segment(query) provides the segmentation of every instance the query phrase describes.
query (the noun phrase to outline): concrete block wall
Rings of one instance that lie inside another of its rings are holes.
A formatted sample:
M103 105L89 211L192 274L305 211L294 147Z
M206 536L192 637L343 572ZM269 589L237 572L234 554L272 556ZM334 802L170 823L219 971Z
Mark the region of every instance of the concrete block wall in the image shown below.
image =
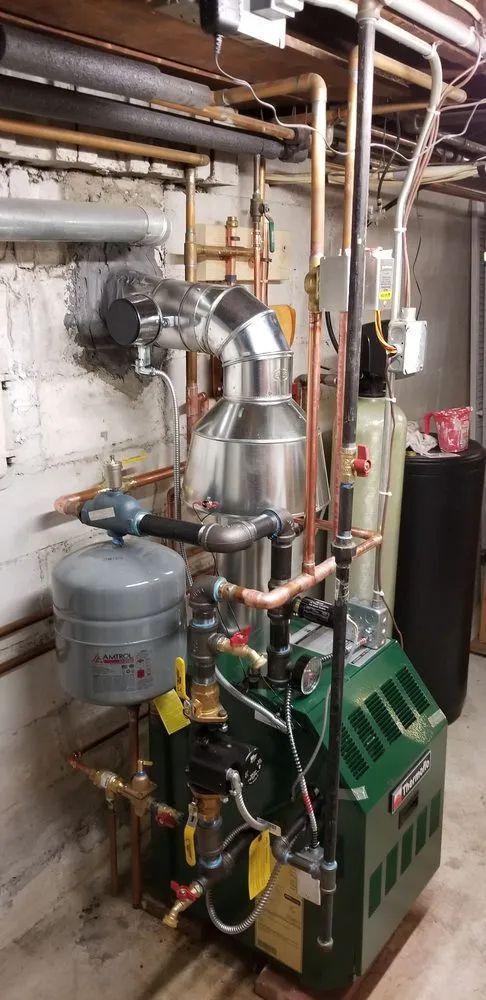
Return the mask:
M91 485L101 479L102 463L113 450L119 456L147 453L138 470L171 463L172 431L166 401L159 384L142 385L131 371L122 378L88 362L76 335L74 294L77 272L90 264L90 281L101 287L110 260L124 256L117 250L60 245L0 244L0 374L7 379L0 398L12 463L0 480L0 624L50 605L50 575L54 563L68 551L86 544L95 533L52 511L56 496ZM66 766L65 757L72 748L113 727L124 715L119 711L92 708L72 701L59 689L53 655L47 654L0 678L0 748L3 764L0 786L0 946L21 935L50 911L63 894L73 891L82 906L91 884L106 861L103 809L99 793ZM467 202L443 202L431 196L420 202L423 244L417 270L424 294L424 313L431 321L429 360L425 374L400 389L400 399L411 417L435 406L466 402L468 387L469 235ZM147 172L147 176L120 176L119 165L104 161L105 176L95 173L3 163L0 169L0 195L120 202L136 200L164 206L174 226L169 244L154 260L170 276L183 277L184 196L182 189ZM290 231L290 280L270 288L270 303L292 303L298 314L294 374L305 371L307 306L303 286L308 254L309 190L291 186L271 189L269 197L276 226ZM229 213L247 223L251 184L251 164L220 160L212 173L216 184L197 193L197 221L222 224ZM49 635L46 623L0 641L0 663ZM327 221L328 253L339 251L342 195L329 191ZM120 737L92 756L93 763L124 768L124 740ZM184 355L175 353L167 362L182 406L184 398ZM163 506L163 492L151 489L143 499L157 510ZM389 218L379 231L379 243L389 246L393 221ZM331 367L335 356L325 337L321 361ZM200 359L201 388L206 388L207 362ZM414 219L411 241L417 239Z

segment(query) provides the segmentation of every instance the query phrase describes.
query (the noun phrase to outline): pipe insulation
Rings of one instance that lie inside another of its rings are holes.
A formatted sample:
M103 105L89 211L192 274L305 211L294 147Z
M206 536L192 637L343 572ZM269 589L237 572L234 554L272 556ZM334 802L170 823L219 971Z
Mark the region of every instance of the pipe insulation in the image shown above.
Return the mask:
M154 207L144 208L138 205L113 205L37 199L7 199L0 199L0 241L27 242L55 242L118 243L130 245L160 246L166 242L170 234L170 223L162 211Z
M158 99L193 107L203 107L212 103L213 98L211 89L206 85L170 76L161 72L156 66L121 56L113 55L44 34L40 34L8 25L1 25L0 30L0 65L3 69L95 90L148 102Z
M435 36L439 35L451 43L475 54L482 53L486 50L486 40L480 36L475 26L467 26L454 17L441 11L422 0L384 0L384 6L411 21L421 26L429 31Z
M225 152L235 156L241 154L260 154L268 159L275 159L288 152L288 144L257 135L252 135L224 125L214 125L120 101L86 95L60 87L39 84L0 74L0 108L13 112L65 122L73 122L84 127L95 128L105 131L123 132L152 138L163 142L186 146L193 146Z

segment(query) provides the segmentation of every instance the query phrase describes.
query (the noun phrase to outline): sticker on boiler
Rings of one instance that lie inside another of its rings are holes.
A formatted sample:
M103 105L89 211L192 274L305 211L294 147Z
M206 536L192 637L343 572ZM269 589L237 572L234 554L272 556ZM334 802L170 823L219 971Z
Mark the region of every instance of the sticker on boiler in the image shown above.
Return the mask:
M392 792L390 798L390 810L392 814L396 813L404 802L428 772L431 766L431 753L429 750L414 767L408 773L402 780L400 784Z

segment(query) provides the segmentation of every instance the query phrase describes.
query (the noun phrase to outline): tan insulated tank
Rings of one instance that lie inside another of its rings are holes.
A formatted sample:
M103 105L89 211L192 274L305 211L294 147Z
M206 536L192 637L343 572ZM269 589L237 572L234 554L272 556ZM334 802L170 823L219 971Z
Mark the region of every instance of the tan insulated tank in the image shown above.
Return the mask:
M357 478L355 482L353 512L353 526L372 530L377 524L381 456L385 401L382 397L360 397L358 403L357 442L368 447L372 465L369 477ZM388 498L382 555L382 584L388 606L393 609L394 602L404 470L406 443L407 420L402 410L395 404L394 408L395 426L392 450L390 488L391 494ZM350 599L372 600L373 594L375 555L373 551L353 562L350 578ZM325 589L328 599L332 599L333 583Z

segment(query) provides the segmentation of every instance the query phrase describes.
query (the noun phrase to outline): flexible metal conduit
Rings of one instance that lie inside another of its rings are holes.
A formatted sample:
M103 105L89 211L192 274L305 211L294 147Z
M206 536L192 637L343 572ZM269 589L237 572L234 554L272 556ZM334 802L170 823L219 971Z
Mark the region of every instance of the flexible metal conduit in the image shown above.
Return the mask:
M155 66L66 41L3 24L0 28L0 67L12 71L95 90L149 102L157 98L194 107L203 106L212 103L212 92L207 85L173 77L159 71Z
M134 245L159 246L166 242L170 234L170 224L164 213L157 208L125 205L108 206L104 204L35 199L9 199L0 199L0 241L41 242L54 241L100 243L110 242Z
M233 155L250 154L260 154L268 159L275 159L281 156L287 148L283 142L262 136L248 134L220 123L214 125L132 104L122 101L88 95L63 88L39 84L7 76L0 76L0 108L13 112L65 122L73 122L84 127L95 128L106 131L124 132L155 139L165 143L193 146L225 152Z

